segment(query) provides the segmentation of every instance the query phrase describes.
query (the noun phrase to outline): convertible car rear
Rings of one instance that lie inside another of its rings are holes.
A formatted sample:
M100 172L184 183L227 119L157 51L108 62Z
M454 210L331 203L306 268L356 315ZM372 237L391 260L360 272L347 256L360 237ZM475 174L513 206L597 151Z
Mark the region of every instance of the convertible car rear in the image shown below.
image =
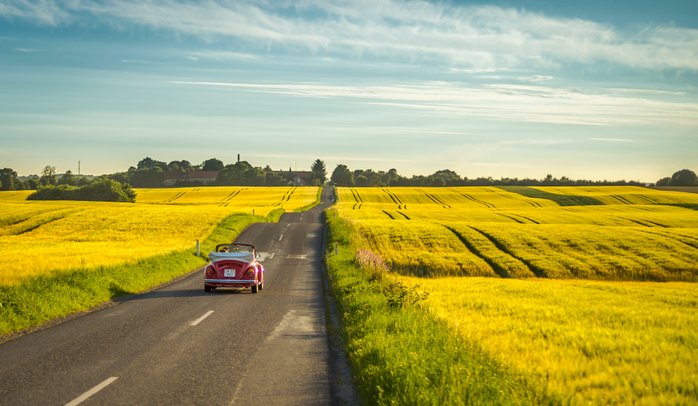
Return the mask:
M256 293L264 288L264 268L257 260L258 255L254 246L250 244L231 243L233 244L219 244L214 251L209 254L209 264L205 267L204 284L204 292L211 292L217 288L250 288L252 293Z

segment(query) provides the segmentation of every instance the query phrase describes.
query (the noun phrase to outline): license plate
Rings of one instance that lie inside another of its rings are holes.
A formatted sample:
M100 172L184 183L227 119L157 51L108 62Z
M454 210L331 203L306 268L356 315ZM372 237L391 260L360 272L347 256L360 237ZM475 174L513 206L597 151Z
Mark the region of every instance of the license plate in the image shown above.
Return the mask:
M224 272L224 277L235 277L235 270L229 269L225 269Z

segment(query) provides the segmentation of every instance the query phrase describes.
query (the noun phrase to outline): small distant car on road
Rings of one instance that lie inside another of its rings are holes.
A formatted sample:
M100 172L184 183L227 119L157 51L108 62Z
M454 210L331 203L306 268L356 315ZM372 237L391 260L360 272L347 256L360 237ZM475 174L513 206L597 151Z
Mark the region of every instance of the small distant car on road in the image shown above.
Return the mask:
M204 276L204 292L211 292L218 288L250 288L252 293L256 293L264 288L264 267L258 261L258 255L255 246L251 244L233 243L217 245L214 251L209 254L209 264L205 267Z

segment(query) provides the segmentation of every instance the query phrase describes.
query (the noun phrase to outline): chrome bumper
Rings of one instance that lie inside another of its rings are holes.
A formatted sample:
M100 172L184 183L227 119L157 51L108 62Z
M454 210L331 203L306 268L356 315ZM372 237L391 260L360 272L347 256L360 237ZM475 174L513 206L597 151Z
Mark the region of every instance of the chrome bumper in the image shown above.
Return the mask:
M256 280L242 280L222 279L204 279L204 283L221 284L257 284Z

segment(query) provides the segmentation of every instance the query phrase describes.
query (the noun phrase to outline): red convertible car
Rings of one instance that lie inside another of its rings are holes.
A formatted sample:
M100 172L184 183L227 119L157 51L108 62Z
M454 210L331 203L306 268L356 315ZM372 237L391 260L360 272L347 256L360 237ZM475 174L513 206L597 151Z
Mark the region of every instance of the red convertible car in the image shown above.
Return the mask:
M215 251L209 254L210 263L205 267L204 284L204 292L211 292L217 288L250 288L252 293L256 293L264 288L264 268L257 260L258 256L255 248L252 244L231 243L229 244L220 244L216 246Z

